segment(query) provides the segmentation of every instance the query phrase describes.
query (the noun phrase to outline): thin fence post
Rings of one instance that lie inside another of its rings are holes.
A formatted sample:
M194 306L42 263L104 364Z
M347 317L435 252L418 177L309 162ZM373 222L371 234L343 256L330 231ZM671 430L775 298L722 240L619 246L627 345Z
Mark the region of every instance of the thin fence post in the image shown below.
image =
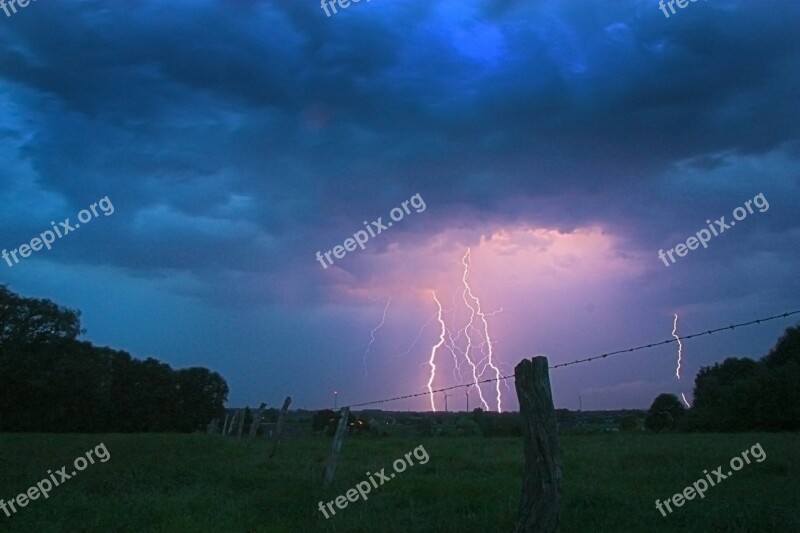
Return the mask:
M518 512L517 533L550 533L558 530L560 515L562 477L560 449L548 370L548 361L546 357L539 356L529 360L523 360L515 368L515 386L519 402L524 446L523 488Z
M284 425L285 415L289 406L291 402L291 397L287 396L284 401L279 417L277 424L274 441L273 442L273 447L269 457L271 458L275 455L279 442L281 439Z
M235 410L232 416L230 424L228 428L227 435L232 435L235 424L239 416L240 410Z
M226 412L225 418L221 434L223 436L227 435L228 427L228 425L230 414Z
M334 476L337 462L347 430L347 426L349 415L349 407L343 407L340 412L340 417L336 432L333 441L331 453L326 464L323 475L323 485L327 486L332 483Z

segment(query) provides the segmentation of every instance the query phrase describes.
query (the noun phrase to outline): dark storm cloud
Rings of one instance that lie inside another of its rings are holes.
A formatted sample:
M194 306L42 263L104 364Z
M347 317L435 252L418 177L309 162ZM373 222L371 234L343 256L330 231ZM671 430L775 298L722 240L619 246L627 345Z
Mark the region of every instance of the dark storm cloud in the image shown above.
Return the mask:
M53 252L60 260L97 262L122 267L144 277L176 273L194 278L191 288L216 301L314 299L317 269L311 254L352 234L363 219L374 219L418 191L433 206L413 231L434 233L473 214L481 220L526 221L568 229L599 221L631 237L630 248L657 249L712 216L723 215L761 190L744 187L743 160L773 157L771 171L796 171L800 58L800 9L793 3L718 2L698 4L666 20L653 2L536 4L528 2L363 2L327 19L317 2L89 2L42 3L5 21L0 31L0 73L5 101L13 102L22 117L4 130L18 141L16 156L2 172L4 181L38 180L42 190L65 199L62 218L107 194L118 208L108 230ZM775 210L759 222L772 230L775 243L798 223ZM14 242L28 240L42 221L22 218L9 228ZM797 195L797 184L781 176L768 185L772 195ZM403 239L411 229L398 226L393 237ZM373 251L389 245L388 240L374 242ZM741 228L741 239L758 230Z

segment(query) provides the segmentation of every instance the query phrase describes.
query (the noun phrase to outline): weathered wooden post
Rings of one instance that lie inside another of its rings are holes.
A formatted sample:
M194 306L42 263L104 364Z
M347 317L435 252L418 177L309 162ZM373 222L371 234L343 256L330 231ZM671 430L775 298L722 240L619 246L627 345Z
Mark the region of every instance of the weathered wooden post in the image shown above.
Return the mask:
M275 437L273 443L273 447L269 457L271 458L275 455L280 439L281 439L284 425L284 421L286 412L291 402L291 397L287 396L284 401L279 417L275 433Z
M221 434L224 436L227 435L228 427L228 425L230 414L226 412L225 418Z
M349 407L343 407L340 412L340 418L334 438L331 453L327 461L323 474L323 485L328 486L333 481L338 457L342 447L343 441L347 431L349 414Z
M260 407L254 416L250 426L250 430L248 436L248 443L250 443L255 437L266 407L267 403L261 403Z
M515 368L515 385L519 402L524 442L524 457L523 486L516 529L516 533L527 533L554 532L558 530L560 515L562 477L560 449L548 370L548 361L546 357L539 356L529 360L523 360Z
M227 432L227 435L232 435L234 427L240 411L236 410L238 411L234 411L234 412L231 419L230 425Z

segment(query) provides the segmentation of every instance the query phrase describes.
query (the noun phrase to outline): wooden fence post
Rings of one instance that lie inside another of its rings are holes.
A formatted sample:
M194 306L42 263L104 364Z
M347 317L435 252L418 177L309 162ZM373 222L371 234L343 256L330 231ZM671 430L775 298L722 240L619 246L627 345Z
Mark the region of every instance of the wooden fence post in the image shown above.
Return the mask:
M285 415L289 406L291 402L291 397L287 396L284 401L279 417L277 424L274 441L273 442L273 447L269 457L271 458L275 455L277 448L279 442L282 436L284 424Z
M515 385L520 407L524 447L523 489L519 509L516 533L556 532L558 528L560 515L562 475L560 449L548 370L548 361L546 357L539 356L529 360L523 360L515 368Z
M233 413L230 424L228 428L227 435L232 435L234 427L239 415L240 411L238 410Z
M260 407L254 416L253 420L251 423L250 430L248 436L248 443L250 443L255 437L266 407L267 403L261 403Z
M230 414L226 412L225 418L221 434L223 436L227 435L229 418Z
M343 407L340 412L340 418L334 438L331 453L327 461L323 474L323 485L328 486L333 480L339 454L341 450L344 438L347 432L349 413L349 407Z

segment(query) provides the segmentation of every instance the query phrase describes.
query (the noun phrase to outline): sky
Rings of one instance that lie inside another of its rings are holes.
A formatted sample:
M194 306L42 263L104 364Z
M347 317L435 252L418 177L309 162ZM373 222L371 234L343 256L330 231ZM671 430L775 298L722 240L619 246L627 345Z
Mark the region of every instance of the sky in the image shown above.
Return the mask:
M230 385L229 405L279 405L290 394L293 408L317 409L339 405L375 401L509 374L522 359L544 354L552 365L671 338L676 313L679 336L800 308L800 105L800 5L790 0L695 2L667 17L653 0L531 2L508 0L363 0L329 14L316 1L84 1L35 2L0 20L0 247L11 252L66 220L86 222L27 257L0 261L0 282L24 296L46 298L81 311L86 340L181 367L204 366L222 374ZM647 408L659 392L690 395L697 370L730 357L762 357L797 317L683 341L681 379L677 380L675 344L550 370L555 407L590 409ZM513 379L475 389L450 391L449 408L517 409ZM375 406L395 410L443 410L444 394L424 395Z

